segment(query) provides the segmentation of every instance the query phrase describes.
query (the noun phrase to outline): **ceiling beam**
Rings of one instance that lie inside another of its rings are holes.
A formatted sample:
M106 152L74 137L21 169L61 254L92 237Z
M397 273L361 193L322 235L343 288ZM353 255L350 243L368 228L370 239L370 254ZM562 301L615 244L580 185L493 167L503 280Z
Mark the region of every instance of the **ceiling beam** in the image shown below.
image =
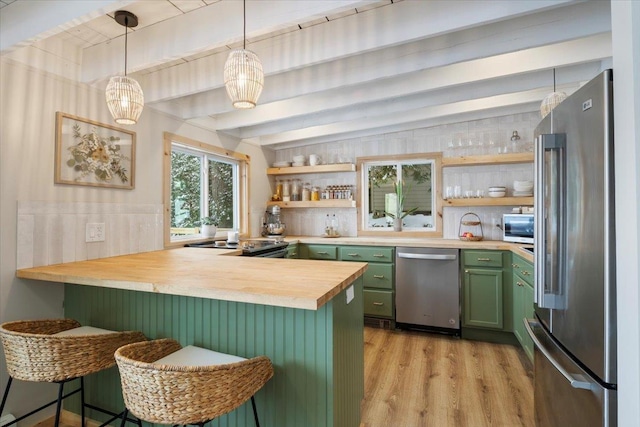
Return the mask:
M260 98L258 107L249 111L238 111L232 109L225 91L222 87L167 102L150 100L158 97L149 92L144 76L140 81L144 88L148 105L186 120L207 115L217 115L221 122L224 129L250 125L269 120L273 112L282 110L271 103L281 100L383 79L448 64L493 56L506 52L512 52L611 31L610 11L603 2L588 2L475 28L356 55L329 62L268 76L265 81L265 88ZM220 56L221 68L226 57ZM563 32L555 31L559 25L563 28Z
M519 1L515 2L493 1L404 1L357 14L253 43L248 47L262 59L266 80L272 75L368 52L476 26L568 5L574 3L569 1ZM223 69L227 54L221 52L148 74L139 80L145 91L145 98L150 103L170 99L223 87ZM130 57L143 56L142 44L134 43L134 37L141 37L149 28L144 28L132 35L129 47L138 46L130 52ZM87 68L86 82L101 75L106 78L105 72L98 70L91 71ZM101 60L85 62L86 67L102 68Z
M605 33L586 38L469 61L443 66L355 85L288 99L260 106L245 116L234 113L216 115L218 130L223 130L251 126L259 128L259 125L283 119L303 118L313 116L317 121L318 116L337 109L348 108L357 109L358 113L366 116L370 113L364 106L419 94L425 98L431 96L430 92L473 84L483 84L489 86L501 86L500 79L572 65L598 62L611 56L611 33ZM539 79L537 87L549 87L551 83L550 70L548 75Z
M538 70L522 74L515 74L494 79L480 80L464 84L436 89L428 92L418 92L412 95L390 98L385 101L346 106L313 114L295 117L284 117L280 120L266 124L241 128L237 135L243 138L252 138L280 133L304 128L310 123L321 125L341 122L345 124L344 133L351 132L350 126L358 126L358 120L365 120L375 117L386 117L427 107L479 98L486 98L502 94L524 92L536 89L545 89L547 94L552 91L551 76L547 70ZM573 90L581 81L587 81L604 69L600 60L595 62L579 64L558 70L558 89ZM219 122L215 120L216 129L220 130Z
M524 92L498 95L484 98L473 99L417 109L410 112L402 112L401 116L393 115L382 117L375 117L364 120L358 120L356 125L349 126L349 131L385 128L385 133L387 127L410 123L413 128L416 123L433 118L451 116L469 112L476 112L486 110L524 105L530 106L535 104L539 105L541 99L548 94L548 89L538 89ZM321 136L333 136L335 141L336 135L345 134L345 123L338 123L316 126L312 126L302 129L254 138L242 138L250 142L265 145L269 145L300 141ZM568 95L577 90L577 86L571 90L565 90Z
M243 1L220 1L196 10L195 13L186 13L132 32L128 37L129 67L131 73L181 58L188 57L243 41ZM248 1L246 9L247 38L257 37L286 27L347 9L369 4L376 1L348 0L327 0L323 1L303 0L291 1L272 0L268 1ZM85 48L82 75L83 82L92 83L122 72L122 44L109 41ZM145 16L139 16L140 21Z
M81 1L67 0L36 0L24 1L14 1L14 2L0 9L0 54L4 55L18 48L23 47L71 28L75 26L130 4L134 0L85 0Z

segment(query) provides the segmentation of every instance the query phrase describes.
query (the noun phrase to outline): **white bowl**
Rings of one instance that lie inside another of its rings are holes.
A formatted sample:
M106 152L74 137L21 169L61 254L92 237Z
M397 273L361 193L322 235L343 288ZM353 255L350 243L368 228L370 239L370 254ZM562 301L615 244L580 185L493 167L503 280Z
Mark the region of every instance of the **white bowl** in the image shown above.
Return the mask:
M305 157L304 155L295 155L297 156L293 156L293 162L298 163L304 163L306 158Z
M506 194L506 192L502 191L490 191L488 194L489 197L496 198L504 197Z
M488 188L489 192L493 191L504 192L506 191L506 187L502 186L493 186Z
M519 191L524 191L531 190L535 187L534 186L533 184L520 184L516 182L514 182L514 189L515 189Z
M279 161L281 162L277 162L273 163L273 167L278 168L285 167L289 167L291 166L291 162L285 161Z

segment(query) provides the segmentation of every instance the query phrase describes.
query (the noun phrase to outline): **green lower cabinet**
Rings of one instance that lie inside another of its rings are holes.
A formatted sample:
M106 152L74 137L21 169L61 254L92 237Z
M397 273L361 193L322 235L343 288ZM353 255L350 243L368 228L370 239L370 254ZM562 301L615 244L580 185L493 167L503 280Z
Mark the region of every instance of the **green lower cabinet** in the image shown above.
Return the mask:
M309 259L334 260L338 260L338 247L330 245L320 245L310 244L306 246L306 254Z
M298 250L299 252L298 244L290 244L287 248L287 253L285 254L285 258L290 259L296 259L300 258L299 254Z
M464 272L464 307L463 326L467 326L496 329L502 329L504 324L503 319L503 289L502 270L485 269L477 268L467 268Z
M391 322L390 326L393 327L395 319L395 251L395 247L359 246L339 246L338 252L340 261L353 261L368 262L368 267L363 276L364 294L364 313L365 317L378 321L382 320Z
M363 276L366 289L384 289L392 291L394 287L393 264L383 264L369 263L368 267Z
M364 291L364 315L367 316L391 318L393 315L393 293L390 291L366 289Z
M523 319L533 318L534 314L534 304L533 306L534 292L532 274L533 268L532 264L516 255L513 256L513 312L514 334L530 360L533 362L533 347L534 345L525 328Z
M518 342L513 333L514 328L513 319L513 301L511 255L511 251L479 250L462 250L462 327L461 334L462 338L509 344L517 344Z

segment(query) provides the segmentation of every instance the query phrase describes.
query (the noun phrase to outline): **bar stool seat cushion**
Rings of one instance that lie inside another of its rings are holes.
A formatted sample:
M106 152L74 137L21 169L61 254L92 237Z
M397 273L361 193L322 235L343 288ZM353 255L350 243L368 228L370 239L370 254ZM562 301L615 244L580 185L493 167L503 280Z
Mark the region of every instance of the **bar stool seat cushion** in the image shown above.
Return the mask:
M111 334L116 332L114 331L108 330L94 327L90 326L83 326L71 329L60 332L52 335L60 337L63 336L73 336L92 335Z
M208 366L221 365L248 360L238 356L222 353L207 349L190 345L189 345L154 362L152 364L161 365L188 366Z

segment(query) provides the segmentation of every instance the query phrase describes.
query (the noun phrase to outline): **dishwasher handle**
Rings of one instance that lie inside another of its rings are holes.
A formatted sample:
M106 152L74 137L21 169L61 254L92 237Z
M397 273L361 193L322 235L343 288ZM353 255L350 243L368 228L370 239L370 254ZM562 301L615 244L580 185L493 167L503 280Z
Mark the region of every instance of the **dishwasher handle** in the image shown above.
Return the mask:
M456 260L458 256L451 254L444 255L442 254L430 254L408 253L404 253L398 252L398 257L407 259L430 260L445 261L452 260Z

